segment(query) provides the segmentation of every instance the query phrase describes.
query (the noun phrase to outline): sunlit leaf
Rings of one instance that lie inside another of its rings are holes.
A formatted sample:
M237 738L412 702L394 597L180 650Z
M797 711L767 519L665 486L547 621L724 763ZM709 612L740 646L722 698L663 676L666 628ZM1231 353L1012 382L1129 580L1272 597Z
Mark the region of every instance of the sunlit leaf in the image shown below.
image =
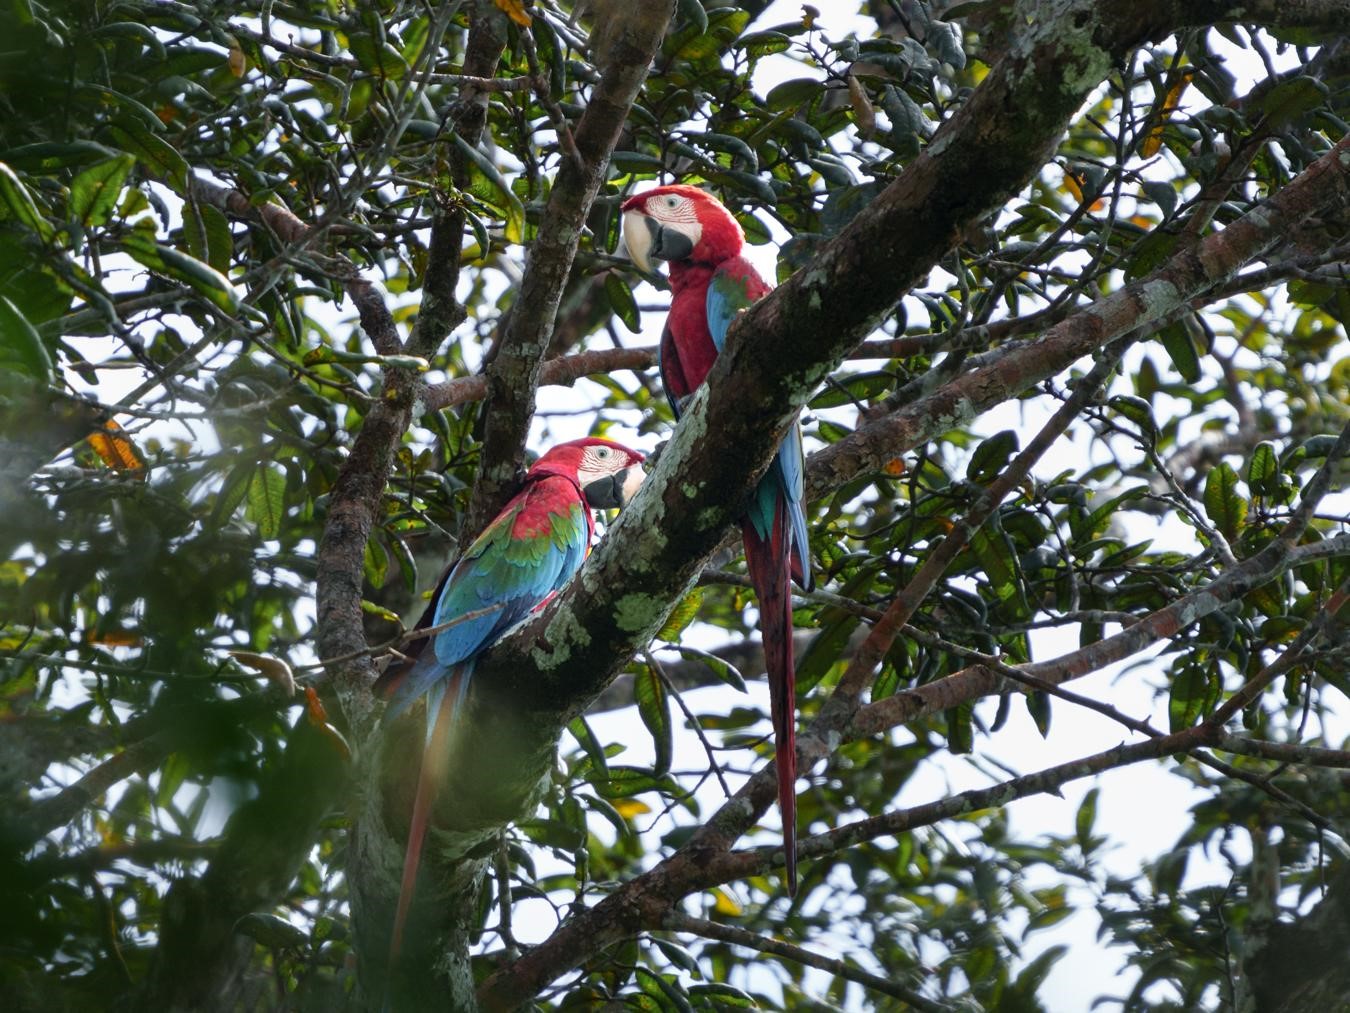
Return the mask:
M128 176L135 163L134 157L128 154L93 165L81 171L71 182L68 212L71 219L86 228L104 224L115 206Z
M668 695L664 683L656 671L648 665L638 667L634 674L634 695L640 717L651 735L655 752L654 769L657 774L665 774L669 769L672 757L673 743L673 725L670 717Z
M146 467L146 462L135 444L116 421L109 419L102 423L101 428L87 437L89 445L104 463L109 467L119 471L140 471Z
M276 464L264 464L255 469L247 489L246 518L257 526L259 534L264 539L276 538L280 532L285 510L285 472Z

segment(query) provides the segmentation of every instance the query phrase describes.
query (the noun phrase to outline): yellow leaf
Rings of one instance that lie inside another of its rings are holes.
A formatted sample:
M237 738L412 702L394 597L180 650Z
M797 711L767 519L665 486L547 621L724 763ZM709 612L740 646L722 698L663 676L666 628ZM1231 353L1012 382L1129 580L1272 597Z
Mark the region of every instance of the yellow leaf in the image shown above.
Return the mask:
M1083 186L1086 182L1086 176L1082 174L1077 174L1065 169L1063 184L1065 188L1080 204L1084 198Z
M701 605L703 595L701 588L694 588L672 612L661 629L656 635L656 639L669 642L678 640L682 632L693 620Z
M620 799L613 802L614 807L625 819L630 820L637 816L648 814L653 810L647 804L637 799Z
M1192 79L1194 70L1187 70L1179 75L1164 97L1162 102L1153 112L1150 117L1152 124L1140 148L1141 155L1146 158L1153 157L1161 148L1163 131L1172 113L1177 107L1182 94Z
M237 78L242 78L247 68L247 60L238 40L231 36L228 57L228 66L232 75Z
M137 647L143 643L142 637L136 633L124 630L109 630L101 632L91 631L86 635L86 642L109 647Z
M507 14L510 19L522 28L528 28L531 23L531 15L524 10L524 6L521 0L494 0L497 7Z
M728 916L739 916L743 913L743 909L736 900L720 888L713 888L711 892L714 896L714 909L717 913Z
M111 468L121 471L145 470L145 462L135 445L116 422L110 419L103 423L101 430L90 435L87 440L95 453Z

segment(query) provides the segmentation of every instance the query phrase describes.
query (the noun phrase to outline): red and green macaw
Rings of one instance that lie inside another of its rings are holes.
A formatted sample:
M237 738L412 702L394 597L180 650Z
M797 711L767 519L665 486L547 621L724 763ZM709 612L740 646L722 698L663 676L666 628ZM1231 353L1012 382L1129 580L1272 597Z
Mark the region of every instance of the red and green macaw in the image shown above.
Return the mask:
M743 255L744 234L731 213L712 196L690 185L667 185L637 195L623 203L623 232L631 258L643 271L650 271L652 259L668 261L673 300L660 345L660 370L665 390L678 418L683 403L705 379L724 344L731 320L769 292L771 287ZM788 890L796 892L795 825L795 673L790 578L809 591L813 585L804 512L804 463L800 426L794 422L753 496L742 524L747 566L760 603L760 619L770 691L780 809L782 814Z
M643 455L607 439L585 438L557 445L545 453L527 472L523 487L474 541L442 579L429 610L432 627L447 626L432 636L411 665L388 670L375 688L389 694L386 722L407 712L417 700L426 697L428 730L414 801L400 894L391 940L391 965L397 957L412 896L432 802L442 775L451 732L462 705L477 657L506 632L553 596L581 566L595 533L592 509L622 508L643 482Z

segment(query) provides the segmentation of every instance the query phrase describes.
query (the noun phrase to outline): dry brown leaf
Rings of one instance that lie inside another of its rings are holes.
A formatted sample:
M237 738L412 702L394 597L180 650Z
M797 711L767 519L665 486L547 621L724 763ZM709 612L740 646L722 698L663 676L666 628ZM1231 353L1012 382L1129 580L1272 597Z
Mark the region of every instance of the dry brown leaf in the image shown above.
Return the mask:
M288 696L294 696L296 689L296 684L291 668L285 661L274 656L239 650L231 650L227 653L242 665L259 673L284 690Z

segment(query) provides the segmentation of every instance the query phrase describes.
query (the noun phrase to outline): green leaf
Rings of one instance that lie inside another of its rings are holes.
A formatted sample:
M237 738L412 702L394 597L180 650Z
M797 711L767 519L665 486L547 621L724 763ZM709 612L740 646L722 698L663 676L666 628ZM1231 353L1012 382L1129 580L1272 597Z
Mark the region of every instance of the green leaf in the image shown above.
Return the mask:
M1051 718L1051 698L1049 694L1039 691L1033 691L1024 695L1027 710L1043 738L1047 738L1050 730Z
M375 39L369 32L352 33L348 41L348 48L352 55L362 67L379 77L397 80L403 77L409 69L408 64L399 51L387 41Z
M1238 491L1239 478L1235 470L1226 462L1222 462L1217 466L1211 469L1206 479L1203 498L1206 513L1217 529L1228 539L1235 538L1245 522L1248 511L1248 501Z
M966 56L962 44L962 34L959 26L943 21L933 20L930 25L926 43L936 51L939 60L959 71L966 66Z
M1093 849L1092 834L1097 814L1097 808L1100 788L1094 787L1085 794L1084 798L1077 811L1075 819L1075 834L1080 848L1085 854Z
M1169 696L1169 717L1170 731L1175 732L1193 726L1201 715L1207 712L1210 706L1217 700L1219 689L1209 672L1206 665L1200 662L1187 663L1174 675Z
M496 165L476 147L468 143L457 133L452 133L456 145L491 188L496 198L494 202L504 209L504 235L509 242L520 243L524 241L525 227L525 211L522 203Z
M678 7L679 21L683 27L691 27L699 35L706 34L708 27L708 15L701 0L678 0Z
M6 163L0 161L0 198L5 206L1 211L7 210L8 214L0 214L0 223L9 217L16 219L20 224L34 231L46 242L50 242L55 236L55 229L39 210L32 196L23 182Z
M1142 189L1149 200L1158 205L1163 213L1163 219L1170 218L1175 210L1178 200L1177 191L1171 183L1156 181L1149 181L1141 184Z
M253 462L249 461L235 465L226 476L221 489L217 496L210 515L210 526L215 527L228 521L245 497L257 466Z
M668 642L677 640L684 629L693 621L701 606L703 598L702 588L694 588L682 600L672 612L656 635L655 639Z
M1016 565L1012 548L1006 535L996 531L987 523L970 537L970 547L985 573L995 594L1001 602L1009 602L1018 596L1018 583Z
M223 311L232 314L238 311L240 304L238 294L225 276L208 265L171 247L156 243L152 237L139 230L122 239L122 246L135 260L155 272L185 284L204 296Z
M765 105L770 111L777 112L797 107L823 94L824 90L822 82L815 78L796 78L781 83L771 88L765 97Z
M612 309L630 332L640 334L640 312L632 289L617 272L609 272L604 280L604 288Z
M183 232L189 254L196 259L205 262L223 276L228 272L233 252L233 238L228 219L220 210L212 205L189 201L183 208Z
M568 729L581 745L591 761L591 769L601 778L607 780L610 776L604 749L584 717L579 715L568 724Z
M1159 332L1159 338L1178 372L1187 383L1197 383L1202 375L1197 348L1189 332L1182 323L1177 322L1168 325Z
M1151 444L1157 441L1157 428L1149 402L1142 398L1129 395L1119 395L1109 398L1108 405L1114 410L1134 423L1140 430L1143 437Z
M0 294L0 366L17 370L30 376L43 385L49 384L52 378L53 364L40 335L14 303Z
M1017 434L1012 430L1004 430L984 440L973 454L966 472L967 479L974 483L983 485L993 481L1004 468L1008 462L1018 451L1020 446Z
M120 148L134 155L144 171L164 182L181 196L187 197L190 169L184 157L165 140L140 124L127 127L114 125L110 129L110 134Z
M1329 86L1310 76L1301 76L1277 85L1260 101L1259 107L1266 118L1262 126L1268 128L1284 125L1310 111L1323 103L1330 93Z
M602 797L610 799L630 797L648 791L656 791L668 795L678 795L682 793L676 782L668 775L658 775L651 771L633 767L610 767L608 778L602 782L593 782Z
M250 937L266 948L277 949L293 948L300 949L308 946L309 936L306 931L297 927L281 917L267 913L254 912L241 917L235 924L235 931Z
M670 645L683 656L703 662L720 680L741 692L746 692L747 688L743 676L736 667L718 656L700 649L684 645Z
M668 694L664 682L651 666L642 665L634 676L634 694L640 717L652 736L655 750L654 768L657 774L665 774L669 769L672 757L673 743L673 728L669 712Z
M1248 462L1247 475L1247 483L1252 492L1257 495L1269 495L1278 491L1280 473L1277 455L1272 444L1263 441L1254 448Z
M758 1009L758 1005L750 995L732 986L720 983L692 984L687 991L691 998L707 999L710 1009L734 1008L745 1009Z
M284 514L286 481L284 472L280 466L275 464L265 464L257 467L248 486L245 518L257 526L260 537L271 540L279 535Z
M107 221L116 204L126 180L135 163L135 158L128 153L115 158L97 163L81 171L71 182L68 210L71 219L86 228L100 226Z
M364 555L363 568L366 581L374 588L382 588L385 584L387 579L389 566L389 556L381 544L373 536L367 540Z
M969 753L973 747L973 704L965 702L946 710L948 747L950 752L960 754Z

